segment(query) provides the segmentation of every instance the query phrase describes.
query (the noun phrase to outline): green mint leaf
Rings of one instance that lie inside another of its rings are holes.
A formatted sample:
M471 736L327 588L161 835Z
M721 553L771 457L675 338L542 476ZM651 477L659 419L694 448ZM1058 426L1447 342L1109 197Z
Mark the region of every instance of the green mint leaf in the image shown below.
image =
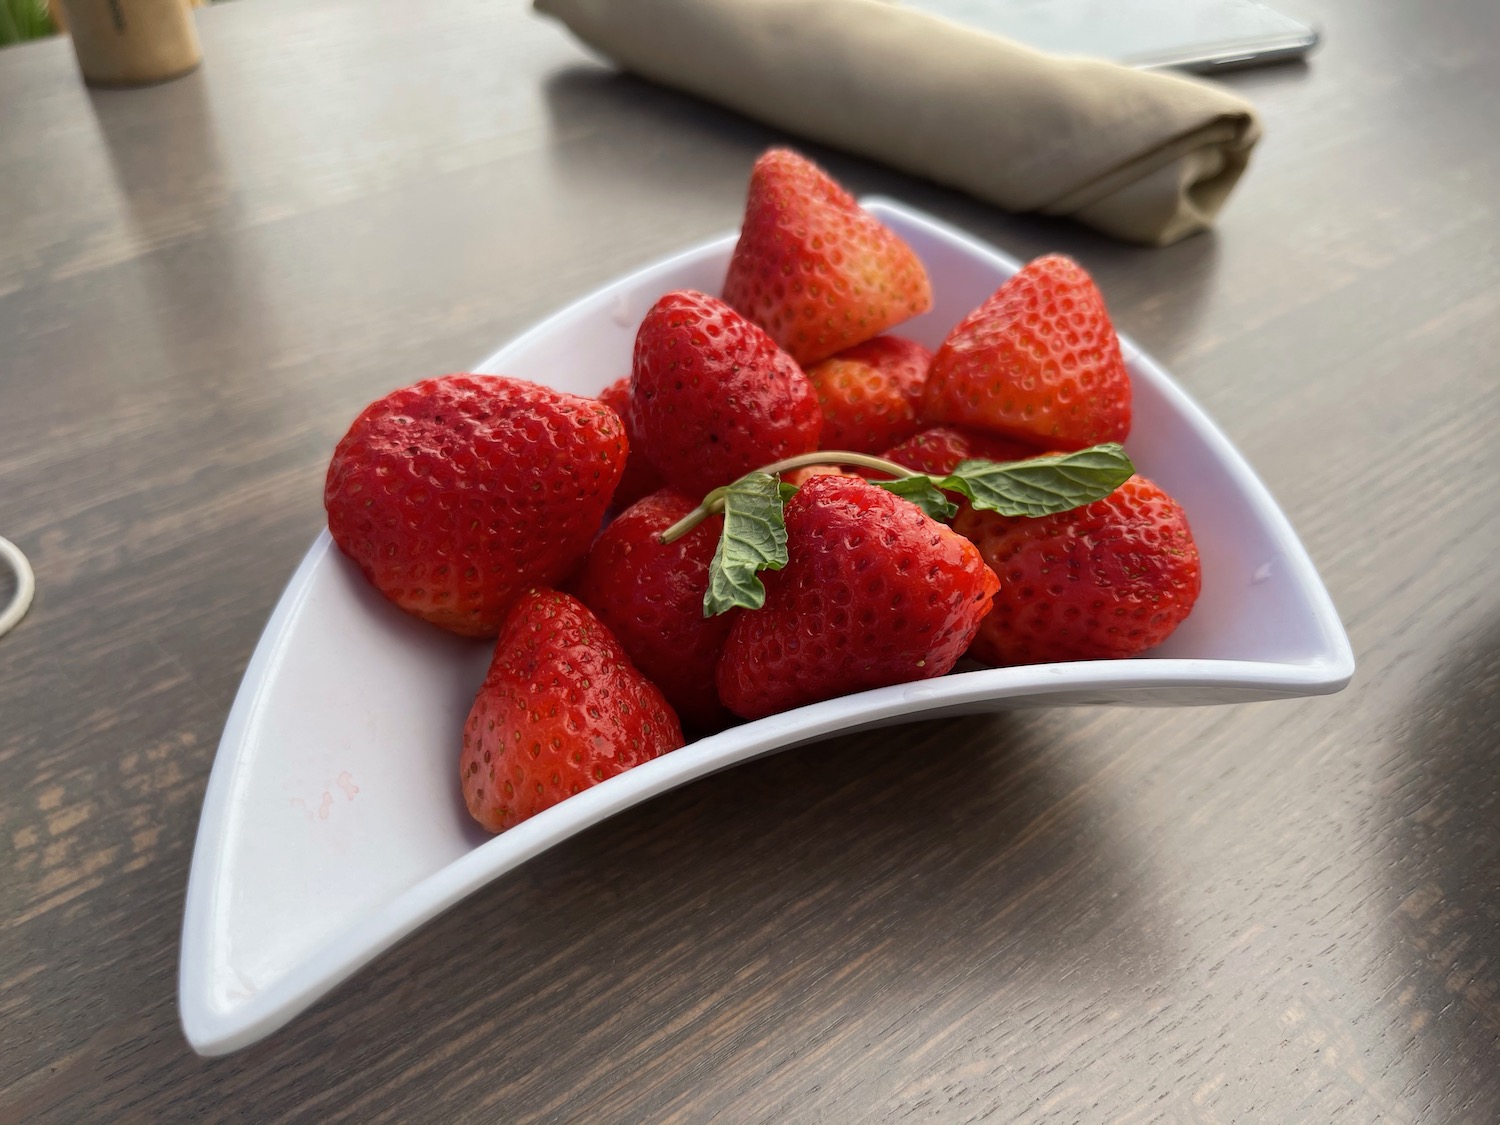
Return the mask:
M779 493L783 504L798 492L798 486L783 481L779 481Z
M1135 472L1132 463L1119 443L1106 443L1072 453L1052 454L1023 461L999 463L977 460L963 461L951 475L937 482L940 487L957 491L968 497L975 508L993 510L1008 516L1042 516L1068 511L1109 495Z
M930 476L923 474L899 479L871 481L876 485L915 504L933 519L943 521L950 519L957 514L958 509L933 482Z
M712 617L736 607L758 610L765 602L765 589L757 574L761 569L781 569L788 560L781 483L777 478L761 472L751 472L728 486L724 494L724 523L719 543L709 569L709 581L704 600L704 617Z

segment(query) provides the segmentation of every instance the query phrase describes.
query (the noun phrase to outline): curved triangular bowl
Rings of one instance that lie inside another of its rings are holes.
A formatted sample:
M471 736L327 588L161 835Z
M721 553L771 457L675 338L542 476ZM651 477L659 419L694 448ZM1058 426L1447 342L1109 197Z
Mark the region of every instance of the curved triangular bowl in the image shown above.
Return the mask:
M735 727L610 779L493 838L476 828L464 809L456 774L462 724L488 662L490 646L450 636L399 612L377 595L322 534L301 564L258 643L226 725L205 797L187 896L180 964L180 1014L189 1043L202 1054L224 1054L267 1035L426 920L537 853L627 807L715 771L833 734L918 719L1023 706L1098 703L1173 706L1290 697L1338 691L1353 675L1353 655L1335 609L1297 538L1271 497L1221 433L1155 363L1125 340L1136 417L1128 448L1141 472L1163 484L1186 508L1203 558L1203 590L1193 614L1168 642L1145 658L973 671L844 697ZM628 371L636 326L661 293L682 287L718 292L735 239L732 233L641 270L584 298L515 340L479 367L591 395ZM934 309L899 329L930 347L1019 267L1017 262L951 228L891 201L867 200L865 206L914 246L934 280Z

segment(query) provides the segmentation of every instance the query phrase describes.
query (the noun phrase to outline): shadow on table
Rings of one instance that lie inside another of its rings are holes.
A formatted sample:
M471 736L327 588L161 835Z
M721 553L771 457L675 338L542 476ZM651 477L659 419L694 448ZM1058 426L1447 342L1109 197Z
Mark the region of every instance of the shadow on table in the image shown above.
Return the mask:
M611 69L577 64L552 73L542 87L554 139L548 153L565 177L669 198L678 190L702 191L706 180L739 205L754 156L773 145L789 145L809 155L855 194L887 194L936 215L1024 260L1050 252L1068 253L1088 266L1113 304L1132 309L1133 315L1120 326L1149 348L1169 348L1193 333L1210 294L1219 251L1217 235L1198 235L1166 248L1146 248L1115 240L1071 221L1034 214L1012 214L937 184L777 130L711 104ZM691 172L680 167L685 147L693 153Z
M1202 77L1214 83L1235 89L1247 97L1253 97L1256 90L1271 87L1294 86L1309 80L1313 75L1316 64L1300 58L1288 58L1277 61L1259 61L1254 66L1233 67L1216 70Z
M1033 1020L1006 1017L1028 1006L1044 1022L1055 1008L1101 1012L1129 1006L1178 970L1172 926L1129 843L1111 837L1107 789L1075 765L1079 724L1042 712L912 724L880 736L852 735L775 755L657 798L558 846L454 909L269 1041L235 1057L251 1073L274 1057L311 1058L328 1049L358 1068L462 1040L490 1082L537 1106L561 1092L618 1080L595 1068L645 1042L659 1059L681 1052L700 1067L714 1051L758 1050L765 1037L785 1038L789 1051L819 1036L818 1028L888 1010L898 1029L872 1051L849 1039L826 1046L845 1068L872 1069L986 1005L1010 1036L1027 1034Z
M1410 951L1402 963L1405 984L1389 1008L1400 1035L1413 1041L1407 1055L1413 1080L1428 1097L1433 1120L1500 1120L1500 842L1500 616L1487 621L1465 644L1450 653L1410 706L1401 743L1404 759L1392 773L1391 807L1379 817L1392 836L1382 858L1391 871L1379 881L1393 896L1385 913L1393 947Z

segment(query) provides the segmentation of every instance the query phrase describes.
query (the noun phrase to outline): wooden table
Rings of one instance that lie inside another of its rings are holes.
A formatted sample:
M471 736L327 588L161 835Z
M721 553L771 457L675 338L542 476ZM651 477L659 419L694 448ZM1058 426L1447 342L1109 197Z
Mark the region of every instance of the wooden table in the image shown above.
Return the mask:
M828 150L808 150L855 190L906 198L1021 256L1060 248L1095 270L1122 326L1177 375L1255 464L1301 533L1348 625L1361 669L1340 697L1192 710L1059 709L918 725L815 744L693 785L601 825L473 896L265 1042L221 1060L195 1058L176 1024L177 940L198 810L221 727L260 628L322 520L321 477L333 442L364 402L394 385L468 365L547 312L619 272L737 223L748 165L778 134L600 67L560 31L507 0L243 2L199 13L206 63L197 75L149 90L87 93L63 40L0 51L0 531L30 552L40 581L37 604L0 653L0 1121L1109 1121L1494 1123L1500 1116L1500 511L1496 358L1500 353L1500 26L1491 0L1443 5L1306 0L1329 42L1314 62L1233 79L1263 109L1269 132L1217 233L1162 250L1130 248L1061 222L1014 216Z

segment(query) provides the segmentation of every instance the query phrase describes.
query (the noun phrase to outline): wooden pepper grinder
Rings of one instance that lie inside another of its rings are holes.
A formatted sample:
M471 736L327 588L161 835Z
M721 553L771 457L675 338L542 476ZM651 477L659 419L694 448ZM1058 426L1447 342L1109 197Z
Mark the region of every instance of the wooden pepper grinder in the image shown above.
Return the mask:
M200 65L201 52L188 0L61 0L62 21L71 35L83 78L91 85L115 86L149 84L184 75Z

